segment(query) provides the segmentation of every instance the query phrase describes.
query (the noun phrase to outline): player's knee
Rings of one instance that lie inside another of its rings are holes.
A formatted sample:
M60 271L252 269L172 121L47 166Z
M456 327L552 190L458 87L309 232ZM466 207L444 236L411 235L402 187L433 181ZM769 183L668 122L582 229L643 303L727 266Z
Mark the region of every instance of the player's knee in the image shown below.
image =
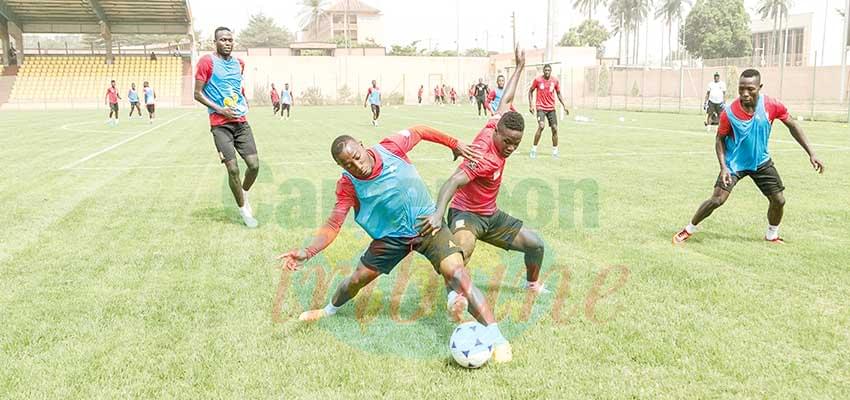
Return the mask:
M246 165L247 171L251 173L255 173L258 172L260 166L259 165L259 161L255 159L249 162L246 161Z
M526 253L542 253L545 249L545 245L541 237L535 233L531 232L528 236L526 246Z
M785 199L783 194L782 193L778 193L773 195L769 197L769 200L772 206L779 207L784 207L785 203Z
M709 205L713 208L717 208L721 206L726 202L726 198L725 197L717 196L712 196L709 200Z
M239 175L239 169L238 164L234 161L229 161L225 163L225 167L229 175L238 177Z

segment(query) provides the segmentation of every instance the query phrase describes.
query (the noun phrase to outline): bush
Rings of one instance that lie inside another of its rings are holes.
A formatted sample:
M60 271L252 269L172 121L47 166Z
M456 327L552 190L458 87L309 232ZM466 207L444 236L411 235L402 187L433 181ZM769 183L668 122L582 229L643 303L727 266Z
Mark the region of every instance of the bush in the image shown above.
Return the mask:
M400 105L404 103L404 95L398 92L394 92L389 95L385 97L382 98L382 102L386 105Z
M317 87L312 86L305 89L299 97L301 104L308 105L322 105L326 104L326 100L323 96L320 89Z
M599 78L599 83L597 87L598 91L598 96L608 96L610 93L609 74L607 66L600 69Z
M271 104L268 94L271 91L269 86L254 83L253 98L251 101L251 105L267 106Z
M337 104L353 104L354 100L352 96L352 93L348 85L344 85L338 89L337 96Z

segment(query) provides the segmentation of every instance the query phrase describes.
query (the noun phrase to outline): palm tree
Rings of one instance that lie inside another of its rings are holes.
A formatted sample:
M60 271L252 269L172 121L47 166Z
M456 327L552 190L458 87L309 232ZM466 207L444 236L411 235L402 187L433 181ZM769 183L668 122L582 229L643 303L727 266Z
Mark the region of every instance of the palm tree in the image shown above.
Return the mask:
M779 37L779 30L778 26L781 22L783 17L787 17L790 0L762 0L757 11L757 12L763 20L769 17L773 19L773 27L772 36L768 53L775 58L777 51L777 44Z
M668 28L668 51L672 52L672 46L671 42L672 36L672 27L674 21L678 21L679 25L681 24L681 20L684 13L683 11L684 5L692 6L692 2L689 0L661 0L663 1L660 5L655 14L656 18L662 18ZM677 40L677 51L678 49L679 40ZM662 57L663 55L663 47L662 49Z
M587 13L587 19L590 20L597 7L601 5L606 5L608 0L575 0L573 7L579 11Z
M634 48L635 52L634 61L638 62L640 39L640 26L646 19L652 6L653 0L631 0L630 2L632 7L630 12L633 22L633 26L635 37L635 44Z
M300 11L298 16L299 26L303 29L307 27L312 22L315 28L315 40L318 41L319 35L320 18L323 16L328 5L328 0L300 0L301 11Z
M619 40L618 51L618 57L621 61L624 54L626 57L626 64L628 64L629 53L628 48L628 35L630 19L628 4L629 0L612 0L609 4L609 16L613 28L612 33L618 35ZM626 52L623 53L623 37L624 33L626 36Z

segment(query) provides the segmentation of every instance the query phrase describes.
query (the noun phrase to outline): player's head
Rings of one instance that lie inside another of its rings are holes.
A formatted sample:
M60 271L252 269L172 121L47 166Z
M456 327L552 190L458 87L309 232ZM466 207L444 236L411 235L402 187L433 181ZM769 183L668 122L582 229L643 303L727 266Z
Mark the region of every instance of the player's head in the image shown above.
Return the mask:
M136 87L135 83L131 83L131 89L135 90L136 88Z
M483 78L479 78L478 83L481 84L483 83Z
M719 82L720 80L720 74L716 72L714 75L714 82Z
M334 160L337 164L356 178L361 179L368 178L372 170L374 162L361 142L348 135L342 135L333 140L331 147L331 154Z
M289 85L287 82L285 85L285 89L288 90L289 90Z
M148 81L144 81L143 83L143 87L147 87L149 86L149 82Z
M545 79L549 79L551 75L552 69L551 65L549 64L545 64L543 68L543 76Z
M739 95L742 105L750 107L754 106L758 98L762 85L760 80L761 78L759 71L752 69L743 70L739 80Z
M499 89L504 88L505 84L505 76L503 75L499 75L497 78L497 85Z
M377 85L377 84L376 80L373 80L371 81L372 87L376 87Z
M214 32L214 38L216 46L216 50L219 55L226 56L230 56L233 46L233 37L232 32L229 28L225 27L217 27Z
M517 149L522 139L524 128L524 120L522 114L514 111L508 111L502 115L498 123L495 131L493 135L493 141L495 146L500 153L502 157L507 158Z
M116 85L116 81L115 80L111 80L110 84L112 88L113 86L113 89Z

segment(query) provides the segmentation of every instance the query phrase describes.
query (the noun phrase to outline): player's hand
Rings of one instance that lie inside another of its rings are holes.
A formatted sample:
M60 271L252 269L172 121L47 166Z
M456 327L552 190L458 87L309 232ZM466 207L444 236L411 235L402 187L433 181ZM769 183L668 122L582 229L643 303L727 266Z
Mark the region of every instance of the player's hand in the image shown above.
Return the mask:
M568 108L564 107L564 113L567 117L568 116L570 115L570 112Z
M292 250L286 253L280 255L275 258L283 261L282 268L291 271L297 271L303 264L303 263L309 259L308 255L305 249L299 249L295 250Z
M224 107L218 112L224 117L229 120L237 118L236 114L236 110L230 107Z
M418 217L419 221L416 226L417 230L420 232L420 236L432 236L436 234L442 227L442 215L435 213L428 216Z
M822 161L815 155L814 154L810 156L810 162L813 167L819 174L823 174L824 170L824 165Z
M517 68L525 67L524 66L526 61L525 58L525 53L524 49L520 49L519 45L517 45L515 49L515 61Z
M456 146L453 150L454 158L455 161L459 156L472 161L476 161L480 160L483 156L481 150L475 145L468 145L462 142L458 141Z
M529 107L529 112L533 115L535 115L535 111L534 107Z
M728 168L724 167L723 169L722 167L720 174L721 182L727 187L732 184L732 180L731 173L728 169Z

